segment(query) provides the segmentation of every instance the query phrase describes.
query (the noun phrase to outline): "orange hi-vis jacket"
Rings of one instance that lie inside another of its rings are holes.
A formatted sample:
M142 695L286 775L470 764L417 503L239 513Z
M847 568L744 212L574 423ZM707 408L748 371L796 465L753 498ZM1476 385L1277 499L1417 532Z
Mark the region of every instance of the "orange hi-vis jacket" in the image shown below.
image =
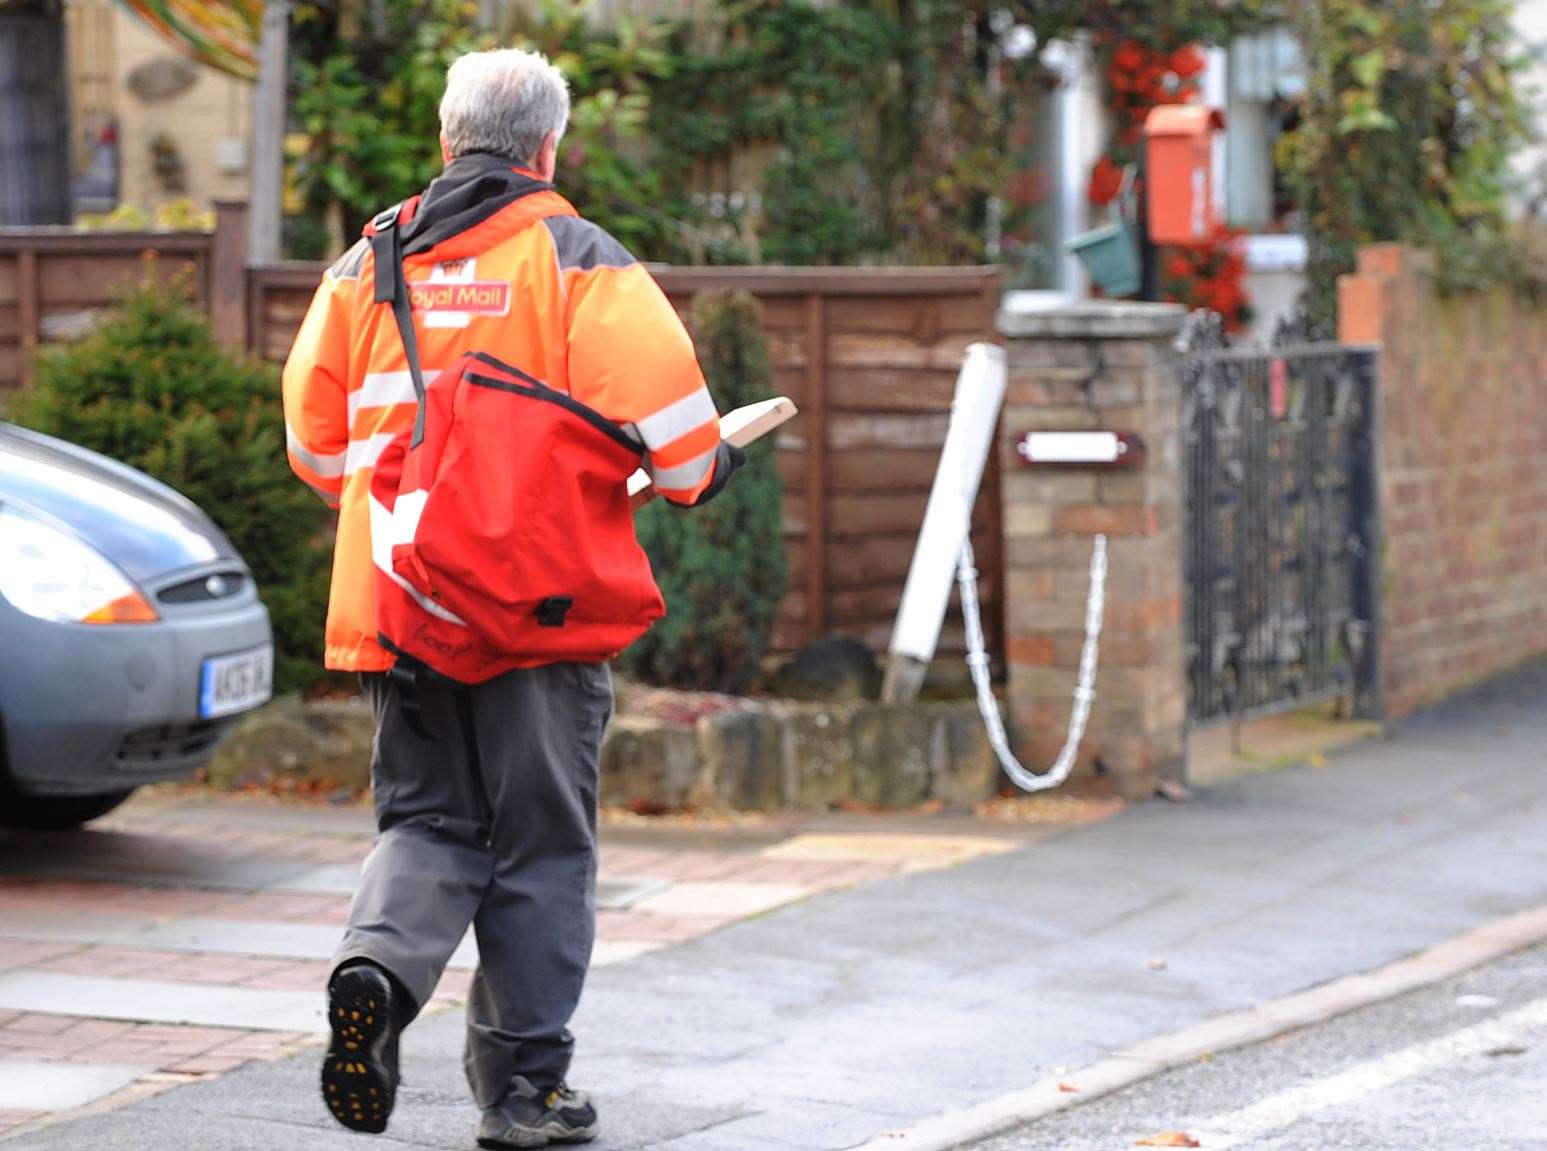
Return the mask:
M547 183L497 157L479 155L457 158L427 190L402 230L404 261L426 381L468 351L483 351L521 369L611 419L642 444L658 493L675 503L692 504L712 485L720 440L717 412L704 382L690 338L677 314L646 270L606 231L584 220ZM327 271L301 326L282 375L290 466L339 514L324 656L328 668L355 671L386 670L394 658L378 644L368 501L373 466L387 444L413 423L417 405L403 347L388 306L374 304L374 260L368 240L362 240Z

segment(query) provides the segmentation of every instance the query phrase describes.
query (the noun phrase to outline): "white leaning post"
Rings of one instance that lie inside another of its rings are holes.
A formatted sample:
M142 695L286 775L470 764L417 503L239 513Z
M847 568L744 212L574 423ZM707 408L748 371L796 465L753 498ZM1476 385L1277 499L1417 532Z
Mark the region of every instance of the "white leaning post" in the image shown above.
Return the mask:
M976 501L1006 389L1006 362L1003 348L977 342L968 347L958 379L951 410L949 428L895 624L882 696L887 703L907 703L917 696L935 653L963 547L969 542L972 510Z

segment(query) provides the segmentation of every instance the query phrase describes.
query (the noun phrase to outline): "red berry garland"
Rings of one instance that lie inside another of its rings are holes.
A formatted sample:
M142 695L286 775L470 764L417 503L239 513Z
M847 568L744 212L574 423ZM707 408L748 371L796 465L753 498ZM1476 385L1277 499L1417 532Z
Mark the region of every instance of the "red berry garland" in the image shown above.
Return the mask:
M1145 119L1157 104L1191 102L1201 95L1200 78L1205 65L1203 52L1193 44L1170 50L1154 49L1132 39L1118 41L1108 52L1107 86L1114 126L1110 152L1098 159L1091 172L1087 192L1092 204L1109 205L1119 193L1124 165L1135 162ZM1168 247L1161 249L1161 292L1163 299L1220 313L1227 331L1240 331L1251 318L1251 310L1244 284L1245 262L1239 233L1222 228L1205 244L1193 247Z

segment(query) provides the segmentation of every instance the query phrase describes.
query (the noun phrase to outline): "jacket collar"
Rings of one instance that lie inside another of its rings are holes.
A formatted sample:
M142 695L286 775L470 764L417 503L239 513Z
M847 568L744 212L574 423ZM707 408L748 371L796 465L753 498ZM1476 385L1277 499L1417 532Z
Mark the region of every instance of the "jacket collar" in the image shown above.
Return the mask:
M485 153L473 153L455 158L428 187L420 199L413 217L402 230L404 256L425 252L453 236L467 231L486 221L518 200L535 193L552 191L552 185L505 158Z

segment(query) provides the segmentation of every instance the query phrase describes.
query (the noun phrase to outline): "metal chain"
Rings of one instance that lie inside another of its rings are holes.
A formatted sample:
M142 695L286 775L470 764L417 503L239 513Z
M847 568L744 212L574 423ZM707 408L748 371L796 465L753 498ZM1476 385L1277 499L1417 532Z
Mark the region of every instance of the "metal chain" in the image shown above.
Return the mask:
M1033 793L1061 786L1072 770L1094 700L1100 636L1104 611L1104 590L1108 567L1106 535L1096 535L1090 566L1090 581L1085 618L1085 633L1070 719L1065 742L1055 762L1045 774L1034 774L1022 766L1011 750L992 685L990 666L982 625L974 556L970 541L964 543L959 559L958 576L968 649L967 662L976 690L978 703L990 743L1005 773L1022 790Z

